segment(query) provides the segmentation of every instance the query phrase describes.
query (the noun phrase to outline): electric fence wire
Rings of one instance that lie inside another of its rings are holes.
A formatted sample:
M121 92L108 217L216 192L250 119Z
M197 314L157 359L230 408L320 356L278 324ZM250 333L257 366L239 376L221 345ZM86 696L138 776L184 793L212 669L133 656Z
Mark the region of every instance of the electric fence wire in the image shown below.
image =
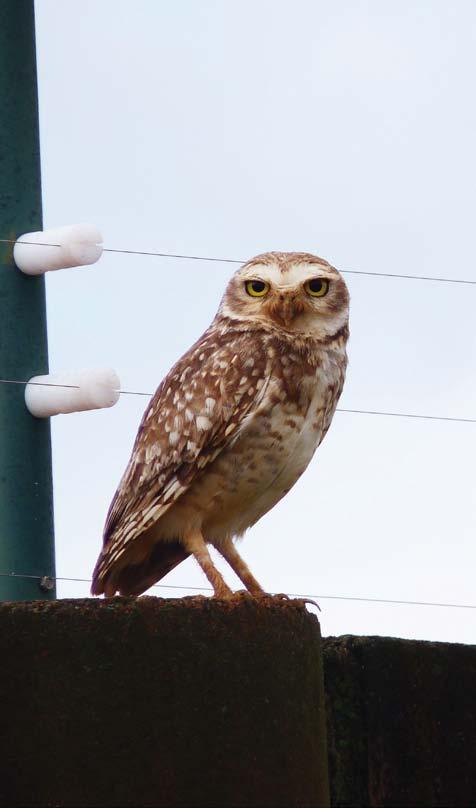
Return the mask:
M437 416L424 414L402 413L386 411L382 411L345 408L337 408L336 412L377 416L397 417L427 420L467 423L476 423L476 418L465 418L445 416ZM80 389L80 385L75 385L59 384L47 382L35 382L4 379L0 379L0 384L28 385L58 388L76 389ZM151 392L124 390L115 390L121 395L128 395L146 397L151 397L155 394Z
M419 606L426 607L463 609L476 610L476 604L468 604L422 601L368 597L313 594L291 593L286 593L289 598L328 600L332 600L390 605ZM213 592L212 587L206 587L178 585L155 584L150 589L167 589L184 591ZM0 577L41 580L46 576L22 574L11 572L0 572ZM91 579L83 578L60 576L48 578L53 581L85 583L91 583Z
M216 257L181 254L142 250L137 250L103 247L103 252L119 254L134 255L189 260L223 263L229 263L241 265L245 264L246 260ZM451 278L432 276L410 275L406 274L381 272L375 272L359 270L340 270L342 274L350 274L368 276L416 280L471 285L476 285L476 280ZM0 238L0 243L16 244L16 243L34 246L61 247L61 245L57 244L42 242L24 242L20 240Z

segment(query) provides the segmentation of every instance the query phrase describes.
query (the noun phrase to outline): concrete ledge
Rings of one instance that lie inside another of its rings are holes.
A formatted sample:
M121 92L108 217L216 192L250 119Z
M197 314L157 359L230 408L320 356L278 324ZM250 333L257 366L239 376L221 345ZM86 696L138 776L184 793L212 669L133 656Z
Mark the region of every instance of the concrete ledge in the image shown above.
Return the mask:
M476 806L476 646L413 641L376 637L348 637L323 639L328 728L330 786L332 806L452 806Z
M324 703L318 620L299 602L269 598L259 602L245 596L226 603L198 597L172 601L146 597L138 599L78 600L0 604L0 700L2 713L0 736L0 805L5 806L221 806L315 806L328 804Z

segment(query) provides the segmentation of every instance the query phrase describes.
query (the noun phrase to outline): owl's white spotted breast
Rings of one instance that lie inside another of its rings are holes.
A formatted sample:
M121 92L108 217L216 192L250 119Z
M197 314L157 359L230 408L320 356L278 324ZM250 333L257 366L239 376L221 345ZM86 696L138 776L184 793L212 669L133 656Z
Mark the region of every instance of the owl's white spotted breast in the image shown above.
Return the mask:
M283 351L281 347L261 343L253 347L268 354L263 381L264 393L258 405L245 416L236 436L157 523L156 537L164 539L176 536L193 527L201 529L206 540L218 543L223 539L241 534L279 501L291 488L306 468L328 428L342 388L345 369L345 352L320 348L310 362L297 353Z

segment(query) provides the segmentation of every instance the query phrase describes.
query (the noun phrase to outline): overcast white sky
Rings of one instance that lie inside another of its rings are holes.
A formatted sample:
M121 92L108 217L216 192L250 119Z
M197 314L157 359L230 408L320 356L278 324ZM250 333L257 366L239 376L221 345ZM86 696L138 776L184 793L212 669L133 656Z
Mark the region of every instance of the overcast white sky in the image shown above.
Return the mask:
M476 6L472 0L367 0L308 0L175 0L36 0L45 227L90 220L101 228L106 246L246 259L264 250L308 250L327 258L338 268L474 279L474 222L476 193L474 77L476 73ZM283 501L248 533L240 549L258 579L270 591L476 604L475 577L476 554L474 481L476 425L337 413L328 435L303 478ZM209 324L231 271L231 265L109 254L93 267L53 273L47 279L51 371L106 365L115 368L125 389L153 391L167 370ZM475 287L346 275L352 297L350 365L341 407L476 418L475 343ZM58 576L89 578L100 547L105 512L126 463L146 399L125 395L112 410L60 416L52 420ZM321 600L323 634L378 634L475 643L476 611ZM206 586L202 573L190 558L165 579L165 584ZM87 596L87 584L59 583L60 597ZM164 596L188 593L163 590L151 591ZM237 583L227 567L224 576Z

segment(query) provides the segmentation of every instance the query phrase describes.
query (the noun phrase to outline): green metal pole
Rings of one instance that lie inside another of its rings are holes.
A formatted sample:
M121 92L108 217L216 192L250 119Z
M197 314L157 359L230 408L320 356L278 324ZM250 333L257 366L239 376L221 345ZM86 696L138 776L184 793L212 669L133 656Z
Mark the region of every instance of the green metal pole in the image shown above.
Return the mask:
M55 575L50 427L49 420L34 419L24 405L24 386L0 383L0 600L22 600L55 598L54 580ZM33 0L0 0L0 238L15 239L22 233L42 229L42 218L34 7ZM26 381L34 375L48 373L45 289L44 278L23 275L13 264L12 245L0 243L0 379ZM13 577L11 573L38 577Z

